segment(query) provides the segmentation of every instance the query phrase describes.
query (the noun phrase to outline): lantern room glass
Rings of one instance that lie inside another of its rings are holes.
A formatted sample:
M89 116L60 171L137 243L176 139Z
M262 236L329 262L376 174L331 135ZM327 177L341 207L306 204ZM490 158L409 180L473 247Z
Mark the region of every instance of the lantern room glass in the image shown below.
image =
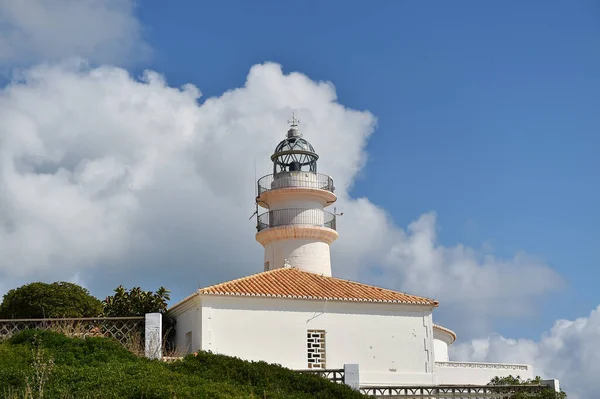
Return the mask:
M274 153L271 158L273 162L273 175L285 172L294 172L303 171L316 173L318 156L315 152L313 147L307 140L297 136L288 137L280 142L276 148Z

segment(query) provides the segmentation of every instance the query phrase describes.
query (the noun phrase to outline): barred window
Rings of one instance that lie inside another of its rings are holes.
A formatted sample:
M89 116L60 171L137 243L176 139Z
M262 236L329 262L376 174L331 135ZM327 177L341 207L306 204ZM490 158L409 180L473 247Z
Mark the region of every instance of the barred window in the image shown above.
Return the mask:
M326 333L325 330L307 330L307 351L308 369L326 369L326 356L325 337Z

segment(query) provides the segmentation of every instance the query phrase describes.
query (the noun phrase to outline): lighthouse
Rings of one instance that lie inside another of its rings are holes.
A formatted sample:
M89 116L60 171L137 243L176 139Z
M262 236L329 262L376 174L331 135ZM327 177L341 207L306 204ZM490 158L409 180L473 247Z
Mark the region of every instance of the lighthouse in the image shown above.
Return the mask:
M330 244L339 237L336 228L336 215L325 210L338 199L334 193L334 185L332 177L317 172L317 162L319 158L312 145L304 138L299 129L299 121L293 116L287 135L277 146L271 158L273 165L273 173L260 178L257 183L258 187L256 204L267 210L262 213L258 212L256 240L264 246L264 271L285 267L292 267L305 271L325 276L331 276Z
M346 376L350 375L353 386L373 392L380 387L420 386L419 391L433 392L435 385L486 385L494 376L507 377L518 371L522 378L531 379L534 375L530 365L452 362L448 356L450 346L456 339L455 332L434 324L432 312L440 304L436 300L331 276L330 246L337 238L336 215L326 210L337 200L332 177L317 172L318 156L311 144L300 133L297 120L293 117L285 137L277 146L271 158L273 166L272 173L259 179L257 183L256 206L264 208L265 212L258 212L256 240L264 246L264 271L198 289L169 309L169 314L177 323L175 342L178 348L192 352L203 350L251 361L261 361L278 364L291 369L345 370Z

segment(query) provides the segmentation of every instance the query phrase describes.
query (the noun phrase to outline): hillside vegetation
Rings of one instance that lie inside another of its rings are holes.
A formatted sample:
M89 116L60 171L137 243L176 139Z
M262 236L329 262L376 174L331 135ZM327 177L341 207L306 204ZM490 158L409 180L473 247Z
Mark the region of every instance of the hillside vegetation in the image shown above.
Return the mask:
M181 398L327 398L365 398L361 394L344 385L332 383L320 377L301 374L282 367L261 362L248 362L235 358L203 352L188 356L181 361L168 364L137 357L125 349L117 342L108 338L69 338L56 332L27 330L0 344L0 398L15 399L19 398L78 399L96 398L100 399Z

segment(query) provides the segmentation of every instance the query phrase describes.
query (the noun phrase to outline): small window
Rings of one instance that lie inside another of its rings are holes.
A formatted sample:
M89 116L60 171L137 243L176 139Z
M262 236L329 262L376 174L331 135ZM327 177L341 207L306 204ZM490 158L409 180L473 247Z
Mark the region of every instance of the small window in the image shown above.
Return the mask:
M185 345L186 345L185 349L187 352L188 353L192 353L192 331L190 331L185 334Z
M270 262L269 261L265 261L264 264L264 271L268 271L269 269Z
M325 330L307 330L307 353L308 369L326 369L326 357L325 336L326 334Z

